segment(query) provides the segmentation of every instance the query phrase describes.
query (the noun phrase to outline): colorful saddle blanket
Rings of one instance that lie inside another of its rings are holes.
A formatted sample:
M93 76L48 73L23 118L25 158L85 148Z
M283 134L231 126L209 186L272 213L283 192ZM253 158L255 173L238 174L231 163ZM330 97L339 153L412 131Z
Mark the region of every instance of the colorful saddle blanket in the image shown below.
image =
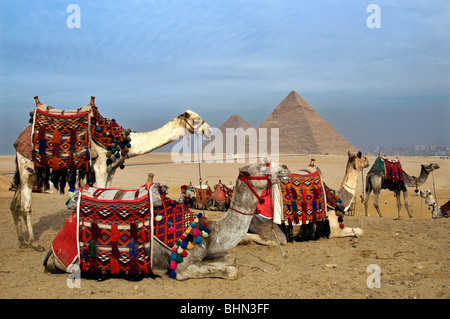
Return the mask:
M401 190L405 192L406 188L404 184L403 172L402 167L400 161L396 160L390 160L384 159L385 173L385 179L383 183L382 188L386 188L392 191Z
M282 193L284 217L288 222L289 225L300 225L310 223L316 223L326 217L326 199L319 171L311 172L305 170L301 170L291 174L290 181L287 183L280 183Z
M194 187L195 192L196 196L196 204L199 205L206 205L210 199L212 194L211 188L210 187L205 185L207 187L203 187L202 185L202 188L198 187Z
M232 195L233 191L229 188L226 186L222 184L219 184L215 185L214 190L211 195L211 199L215 200L220 206L223 202L231 203Z
M123 275L128 278L147 276L153 277L152 266L152 246L156 239L172 251L171 276L176 277L175 269L178 263L182 262L187 255L186 249L192 249L195 243L201 243L203 239L209 235L206 222L201 214L197 215L192 212L185 206L167 197L162 189L152 184L143 186L136 190L127 190L87 187L81 191L77 206L77 210L73 212L55 238L52 243L52 250L59 264L68 269L70 265L78 262L83 273L91 277L102 276L106 274Z
M58 110L45 104L38 104L33 113L31 139L31 157L34 161L38 177L38 181L45 190L49 188L50 178L58 190L63 193L67 181L70 188L74 188L77 178L83 178L88 173L88 184L94 184L94 175L91 170L90 155L90 148L92 139L109 150L107 165L120 158L124 159L130 146L129 130L126 131L113 120L103 119L95 105L91 103L81 108L71 111Z

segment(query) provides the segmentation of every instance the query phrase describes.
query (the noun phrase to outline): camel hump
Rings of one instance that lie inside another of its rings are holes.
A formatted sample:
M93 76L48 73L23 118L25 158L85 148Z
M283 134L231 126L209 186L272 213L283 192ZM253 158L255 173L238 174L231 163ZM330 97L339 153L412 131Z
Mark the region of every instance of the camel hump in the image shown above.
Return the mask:
M22 131L14 143L14 147L16 150L18 152L24 156L30 159L32 158L32 147L31 143L32 125L29 125Z

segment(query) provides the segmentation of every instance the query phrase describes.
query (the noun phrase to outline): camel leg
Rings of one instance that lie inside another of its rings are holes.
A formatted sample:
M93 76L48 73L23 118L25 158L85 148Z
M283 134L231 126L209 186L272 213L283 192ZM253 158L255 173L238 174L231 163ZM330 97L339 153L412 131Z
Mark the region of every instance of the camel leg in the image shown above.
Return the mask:
M14 221L18 238L19 242L19 246L20 248L24 248L28 247L28 245L25 240L24 238L22 222L22 215L20 211L20 188L18 187L15 192L13 199L11 203L10 208Z
M408 199L408 195L407 191L403 191L404 203L405 207L410 218L413 218L412 213L411 215Z
M394 219L400 219L401 217L401 206L400 191L394 191L397 202L398 213L398 217Z
M373 204L376 209L379 216L380 217L382 217L381 210L380 212L379 205L379 198L380 192L375 190L374 191L374 200Z
M205 260L201 262L189 264L186 268L182 268L182 264L179 264L179 267L175 270L177 274L176 279L181 281L189 279L212 278L221 278L225 279L234 280L237 278L237 265L235 257L226 253L223 257L215 259Z
M31 216L32 189L37 184L37 178L34 170L32 167L32 162L28 159L19 154L17 155L17 167L20 180L19 184L16 189L10 208L12 214L15 222L19 243L21 248L30 246L37 251L42 251L44 250L34 238L34 234ZM24 234L22 230L21 217L24 221L28 231L29 239L29 243L25 242Z
M364 204L365 216L368 216L368 204L370 196L371 191L367 191L365 195Z

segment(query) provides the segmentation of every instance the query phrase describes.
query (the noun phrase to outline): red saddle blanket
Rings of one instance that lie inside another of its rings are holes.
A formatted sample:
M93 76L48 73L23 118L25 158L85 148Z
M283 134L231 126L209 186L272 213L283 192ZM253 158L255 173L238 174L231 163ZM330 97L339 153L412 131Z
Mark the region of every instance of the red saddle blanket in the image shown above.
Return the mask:
M186 249L196 243L201 243L202 239L197 237L207 237L210 231L206 228L207 224L201 214L197 215L180 203L169 198L153 184L143 186L136 190L127 190L87 187L81 191L76 209L66 221L64 226L59 232L52 243L52 250L56 259L66 269L75 262L79 262L82 271L97 274L103 273L139 275L152 275L152 247L155 239L177 254L173 259L175 263L180 263L187 254Z
M390 160L384 159L385 171L385 178L383 183L382 188L386 188L392 191L400 190L405 191L406 189L404 182L403 172L402 167L400 161L396 160Z
M88 170L90 157L89 152L90 143L89 120L89 112L82 112L78 114L67 115L55 114L49 113L37 108L35 113L32 140L33 147L32 152L33 159L36 167L49 167L55 170L69 169L74 170L83 169Z
M206 188L194 187L195 192L196 196L196 201L197 205L206 205L210 199L212 194L211 188L208 185Z

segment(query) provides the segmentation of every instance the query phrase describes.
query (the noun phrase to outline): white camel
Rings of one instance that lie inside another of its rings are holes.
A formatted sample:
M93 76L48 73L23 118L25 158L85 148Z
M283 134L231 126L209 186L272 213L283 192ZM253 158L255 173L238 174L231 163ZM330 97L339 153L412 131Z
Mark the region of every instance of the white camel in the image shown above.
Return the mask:
M440 217L447 217L447 215L442 212L440 206L439 208L433 196L431 191L427 188L426 190L417 192L416 195L421 197L425 199L425 202L431 212L433 218Z
M361 152L353 153L348 152L348 159L345 174L339 188L336 192L346 210L348 209L355 195L359 171L369 166L369 161ZM244 239L242 243L245 243L251 240L263 245L273 246L278 242L281 244L286 244L287 240L282 231L271 222L263 222L258 218L254 217L249 228L249 233ZM333 210L327 210L327 215L330 225L330 238L355 237L360 237L363 233L362 229L346 227L340 229L338 220L340 213L336 212ZM293 231L293 236L297 236L300 232L301 226L294 226Z
M21 248L30 247L38 251L43 251L44 249L37 241L34 236L31 214L32 190L37 182L37 178L32 159L22 154L16 150L16 171L14 179L15 193L10 208L15 224L19 243ZM211 128L197 113L188 110L177 117L171 120L162 127L152 131L140 133L130 132L132 144L127 155L129 158L149 153L167 144L177 140L190 133L201 133L205 138L209 139L211 135ZM91 141L91 156L93 168L95 175L97 187L108 187L111 183L116 170L123 162L123 160L118 160L109 166L107 164L107 149L94 141ZM28 233L29 241L26 240L23 231L22 220L25 222ZM35 96L36 106L42 105L37 97ZM95 97L91 97L91 103L84 108L94 104ZM51 110L51 112L57 113L62 111L56 110Z
M197 278L208 278L212 277L228 279L237 279L237 266L235 258L226 252L237 245L247 232L251 220L255 212L259 197L269 185L278 183L283 179L289 177L290 173L286 166L279 166L276 172L269 174L265 164L251 164L239 169L239 174L230 207L222 219L208 219L209 236L203 240L201 244L196 244L184 259L182 263L178 264L176 270L176 280L183 280ZM171 250L155 239L152 248L153 274L162 275L169 271ZM50 272L54 272L58 265L55 261L53 253L49 251L46 267Z

